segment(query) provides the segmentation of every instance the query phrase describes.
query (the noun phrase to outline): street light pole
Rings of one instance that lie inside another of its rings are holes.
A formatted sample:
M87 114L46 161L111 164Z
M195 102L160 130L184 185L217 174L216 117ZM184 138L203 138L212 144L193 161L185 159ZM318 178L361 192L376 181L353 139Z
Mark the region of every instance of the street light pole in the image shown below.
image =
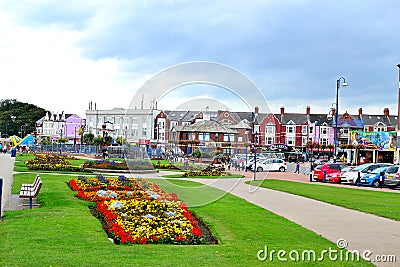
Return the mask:
M335 123L334 142L334 162L336 162L337 155L338 139L338 102L339 88L348 86L348 84L346 82L344 77L340 77L337 81L336 88L336 104L335 119ZM340 83L342 79L344 83L340 84Z

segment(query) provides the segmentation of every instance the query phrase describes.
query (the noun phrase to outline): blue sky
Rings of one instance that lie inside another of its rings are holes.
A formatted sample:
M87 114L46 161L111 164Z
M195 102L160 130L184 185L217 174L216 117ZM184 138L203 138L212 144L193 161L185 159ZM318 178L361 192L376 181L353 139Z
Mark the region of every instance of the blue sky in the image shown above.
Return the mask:
M278 113L281 106L285 106L287 112L304 112L308 104L312 113L327 113L335 101L336 81L339 77L345 77L349 87L340 89L339 112L346 110L354 115L361 106L365 113L382 114L385 107L389 107L391 115L397 113L398 69L396 65L400 63L400 42L398 13L400 9L400 2L396 0L375 1L371 0L335 1L323 0L205 1L64 1L28 0L24 1L0 0L0 73L1 98L13 98L32 103L53 111L63 111L83 115L90 101L96 102L98 109L127 108L141 86L154 75L165 69L178 64L195 61L209 61L229 66L241 72L254 82L265 97L270 111ZM232 110L242 109L238 99L217 87L209 85L181 87L160 99L158 108L174 109L196 98L206 98L223 103ZM263 112L268 108L260 107Z

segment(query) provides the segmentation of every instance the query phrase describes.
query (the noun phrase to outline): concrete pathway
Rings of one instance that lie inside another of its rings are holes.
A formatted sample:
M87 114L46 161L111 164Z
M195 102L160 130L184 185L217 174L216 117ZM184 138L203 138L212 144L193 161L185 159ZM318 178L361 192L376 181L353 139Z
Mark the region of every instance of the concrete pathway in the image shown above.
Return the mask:
M335 243L341 240L342 244L346 242L348 250L358 250L361 254L365 251L370 251L373 253L369 257L374 260L375 256L384 255L396 255L397 263L389 263L371 262L378 266L399 266L400 258L400 222L340 207L314 200L278 191L252 186L245 184L248 178L241 179L190 179L190 180L223 190L259 206L288 219L314 232Z
M2 177L3 185L2 191L1 208L0 220L3 215L5 204L9 201L11 194L11 189L13 181L13 173L15 158L10 156L10 154L2 154L1 152L0 157L0 177Z

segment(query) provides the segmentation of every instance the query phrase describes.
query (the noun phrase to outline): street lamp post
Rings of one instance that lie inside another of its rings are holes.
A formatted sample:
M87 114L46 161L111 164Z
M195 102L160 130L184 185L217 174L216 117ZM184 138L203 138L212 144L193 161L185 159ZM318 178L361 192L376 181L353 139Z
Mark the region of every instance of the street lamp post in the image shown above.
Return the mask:
M248 162L247 163L248 158L247 160L248 156L248 150L247 152L248 148L248 144L249 140L248 136L248 132L247 129L245 133L246 137L246 144L245 159L245 170L243 171L247 172L247 164Z
M339 88L342 87L347 87L348 85L344 77L340 77L337 81L336 88L336 105L335 118L335 122L334 141L334 162L336 162L337 155L338 139L338 102ZM341 85L341 80L343 80L343 82Z
M254 134L254 175L253 180L256 180L256 176L257 168L256 164L257 158L257 148L258 138L258 134L256 131Z

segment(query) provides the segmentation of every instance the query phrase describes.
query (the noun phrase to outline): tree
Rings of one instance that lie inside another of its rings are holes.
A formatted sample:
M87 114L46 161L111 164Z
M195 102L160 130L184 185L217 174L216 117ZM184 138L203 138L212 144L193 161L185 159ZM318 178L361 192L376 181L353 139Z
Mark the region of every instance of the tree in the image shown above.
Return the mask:
M121 136L118 136L115 140L115 142L119 144L120 145L127 144L127 140Z
M63 144L67 143L69 140L68 138L62 137L64 138L59 138L58 141L58 143Z
M51 141L49 136L47 136L43 137L40 141L40 144L43 145L51 145Z
M201 152L199 149L197 149L192 153L192 157L199 159L200 158L202 153Z
M6 99L4 100L0 100L0 133L9 135L9 136L18 134L18 132L25 133L30 133L34 132L36 126L36 122L40 119L45 116L46 110L38 107L32 104L20 102L15 99Z
M94 134L90 133L86 133L88 134L84 134L82 139L83 141L86 145L90 145L93 144L94 138Z
M82 145L83 141L83 138L84 130L81 126L78 130L78 134L80 137L80 142Z
M112 137L107 135L108 136L104 137L104 145L111 145L112 143Z
M98 146L102 146L103 144L103 137L101 135L97 135L99 136L93 138L92 143L93 145Z

